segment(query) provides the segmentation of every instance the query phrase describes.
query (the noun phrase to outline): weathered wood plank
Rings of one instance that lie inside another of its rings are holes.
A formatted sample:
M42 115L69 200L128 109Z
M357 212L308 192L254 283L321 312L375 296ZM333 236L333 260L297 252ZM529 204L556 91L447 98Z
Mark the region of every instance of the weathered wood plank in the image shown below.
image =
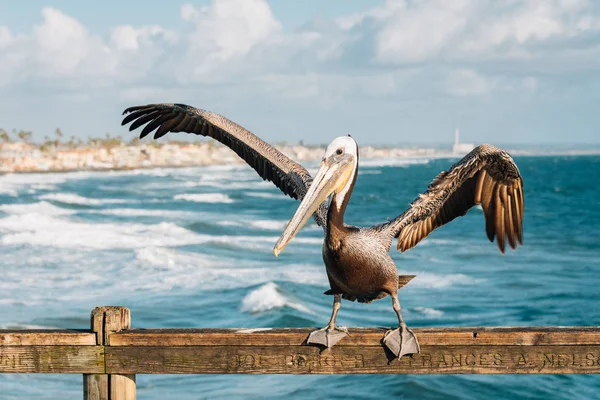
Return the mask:
M134 329L112 334L110 338L110 346L172 346L245 345L268 346L299 345L303 343L313 329L302 328L298 329L138 329ZM578 327L560 328L550 327L528 328L521 327L507 328L478 328L413 328L421 345L550 345L594 345L600 343L600 327ZM380 344L387 328L349 328L350 335L337 343L336 347L372 346Z
M61 346L54 345L50 346L0 346L0 373L104 373L104 348L101 346L82 346L78 345L70 346Z
M115 374L113 375L109 375L110 385L110 395L109 400L136 400L136 377L134 374L126 375L119 375Z
M217 373L222 374L424 374L567 374L576 373L581 374L600 373L600 346L462 346L421 346L422 354L397 360L381 346L369 346L358 348L339 346L322 351L312 346L244 346L120 347L106 348L106 368L108 373L179 374Z
M136 390L135 375L103 374L99 375L84 375L84 400L135 400L136 396ZM130 310L125 307L117 306L104 306L96 307L91 313L90 324L97 344L102 345L109 346L111 335L122 330L130 328L131 322Z
M108 374L84 374L83 376L84 400L105 400L109 399L108 382Z
M22 346L39 345L43 346L60 345L96 345L95 334L88 331L74 330L67 330L49 329L47 330L0 330L0 346Z

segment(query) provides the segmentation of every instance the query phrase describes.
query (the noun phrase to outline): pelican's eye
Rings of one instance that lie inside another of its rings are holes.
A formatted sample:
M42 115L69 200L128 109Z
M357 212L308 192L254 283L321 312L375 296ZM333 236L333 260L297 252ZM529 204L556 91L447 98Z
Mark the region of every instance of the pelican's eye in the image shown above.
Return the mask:
M337 156L338 155L342 155L344 151L343 150L342 148L338 148L336 151Z

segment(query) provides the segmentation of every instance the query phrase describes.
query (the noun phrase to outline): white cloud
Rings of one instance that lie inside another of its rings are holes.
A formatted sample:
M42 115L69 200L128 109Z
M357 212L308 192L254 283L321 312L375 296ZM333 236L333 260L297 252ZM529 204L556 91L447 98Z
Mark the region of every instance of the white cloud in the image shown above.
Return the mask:
M86 91L100 87L115 90L124 98L153 98L161 93L195 85L234 83L272 91L273 95L291 99L320 98L323 102L332 104L348 95L373 97L421 95L424 90L460 96L475 96L516 87L535 92L547 75L600 66L600 48L592 38L600 36L600 19L589 0L512 0L506 3L487 0L389 0L381 6L359 13L341 16L331 21L314 20L295 32L287 32L273 14L266 0L213 0L208 6L198 7L188 3L180 7L180 15L185 25L176 32L157 25L140 26L122 25L100 34L90 33L79 21L54 8L42 8L42 20L29 34L15 35L6 27L0 27L0 47L3 56L0 65L0 87L28 82L41 86L60 87L61 91Z
M153 42L166 38L173 42L173 35L161 27L153 26L136 28L129 26L116 27L112 32L110 40L106 41L99 36L90 34L80 22L56 9L48 7L42 9L42 23L34 27L30 35L12 36L6 27L0 27L0 48L3 48L3 58L0 69L5 79L0 78L0 86L10 84L14 85L32 79L44 85L57 86L67 90L86 90L91 87L110 86L144 73L156 61L157 49ZM159 53L167 48L159 49Z
M112 30L110 43L112 47L118 50L139 50L145 46L154 46L154 40L163 40L168 44L173 44L177 42L179 36L157 25L145 26L138 28L129 25L117 26Z
M451 2L445 1L422 1L411 3L403 3L403 7L394 6L393 12L386 16L381 29L376 38L376 56L379 61L386 62L419 62L440 55L457 37L467 26L473 6L469 0L456 0Z
M553 41L560 41L544 51L555 51L563 49L572 41L600 31L600 18L593 10L593 2L586 0L515 0L500 2L489 0L458 0L454 1L436 0L389 0L382 6L365 12L338 18L337 23L344 30L360 30L369 25L376 25L373 41L375 57L380 63L397 65L433 61L467 61L497 59L519 59L535 57L541 53L540 46Z
M7 27L4 27L0 26L0 49L6 48L10 42L11 43L13 40L12 35L10 31Z
M270 40L281 32L282 28L280 24L274 17L268 4L265 0L215 0L211 6L196 8L188 3L181 7L181 15L183 19L194 24L193 32L188 36L188 56L196 63L195 72L201 74L207 73L215 69L221 64L235 57L242 57L248 54L254 47Z
M67 77L76 72L83 72L92 76L101 75L111 68L109 56L109 50L100 38L89 35L85 27L73 18L64 14L58 10L51 8L44 8L42 12L44 20L42 24L34 28L33 34L29 41L29 45L32 52L31 57L36 73L42 76L57 77Z
M479 95L489 94L497 84L494 78L485 77L473 70L467 69L463 69L461 70L455 70L450 72L446 78L446 86L449 92L458 96Z

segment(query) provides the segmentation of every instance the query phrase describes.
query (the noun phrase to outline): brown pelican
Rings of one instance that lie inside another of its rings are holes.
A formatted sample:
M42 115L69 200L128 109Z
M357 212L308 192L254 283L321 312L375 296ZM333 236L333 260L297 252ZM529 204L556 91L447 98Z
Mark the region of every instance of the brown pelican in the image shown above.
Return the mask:
M325 235L322 252L330 287L326 294L334 296L333 311L327 327L310 333L307 342L330 347L349 333L346 328L335 326L342 299L367 303L390 295L400 326L386 333L383 340L386 346L399 357L420 351L417 338L403 320L397 295L399 283L397 269L389 253L394 238L398 239L397 248L403 252L412 248L437 228L466 213L472 207L480 203L484 214L487 237L491 242L496 238L499 249L504 254L506 240L513 250L522 240L523 201L522 180L518 168L508 153L492 145L480 145L447 171L440 173L423 193L398 217L374 226L364 228L345 224L343 217L357 177L359 152L356 141L350 136L339 137L333 140L326 150L314 180L305 168L245 129L220 115L181 104L152 104L125 109L123 125L133 122L128 129L133 130L144 125L140 135L141 139L155 130L154 139L160 138L169 132L183 132L212 137L232 149L265 179L271 181L285 194L302 202L273 249L277 256L312 215L318 225L323 227Z

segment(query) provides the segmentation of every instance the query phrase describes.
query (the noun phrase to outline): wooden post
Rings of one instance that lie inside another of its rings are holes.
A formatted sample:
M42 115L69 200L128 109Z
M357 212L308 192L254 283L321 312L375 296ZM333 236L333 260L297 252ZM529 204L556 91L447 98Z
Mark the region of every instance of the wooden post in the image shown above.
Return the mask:
M84 400L135 400L136 396L135 374L126 375L114 374L84 374ZM131 325L130 310L124 307L114 306L104 306L102 307L96 307L91 313L91 329L96 335L96 344L107 347L110 346L110 335L120 331L130 329Z

